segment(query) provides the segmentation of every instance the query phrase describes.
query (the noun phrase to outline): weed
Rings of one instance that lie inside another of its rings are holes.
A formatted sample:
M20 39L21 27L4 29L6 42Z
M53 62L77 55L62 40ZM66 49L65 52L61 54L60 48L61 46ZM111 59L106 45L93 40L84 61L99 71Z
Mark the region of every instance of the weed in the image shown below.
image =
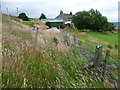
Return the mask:
M107 47L111 49L113 48L113 45L111 44L110 43Z
M52 38L53 41L57 46L59 42L57 38L53 37L55 38Z

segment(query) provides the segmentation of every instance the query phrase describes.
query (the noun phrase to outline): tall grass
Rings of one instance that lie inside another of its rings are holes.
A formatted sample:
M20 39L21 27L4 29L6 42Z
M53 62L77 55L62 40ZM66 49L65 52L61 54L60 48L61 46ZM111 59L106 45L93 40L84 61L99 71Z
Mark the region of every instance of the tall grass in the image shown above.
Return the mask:
M103 56L102 58L104 61L106 50L109 48L111 52L110 57L110 59L108 61L108 65L113 65L114 63L117 68L118 66L118 49L114 46L117 45L118 45L118 33L103 33L89 32L85 33L87 32L72 31L68 31L69 33L75 35L78 39L78 44L85 48L90 52L93 53L93 50L94 52L96 46L98 45L102 45L103 47L103 54L102 52ZM115 69L114 69L110 71L112 74L113 79L117 80L118 82L118 71L116 67Z
M3 79L2 86L4 88L97 88L113 87L111 85L107 86L108 84L102 82L101 79L102 77L100 76L96 78L92 75L93 71L87 70L83 70L83 66L87 65L90 62L86 58L81 55L73 46L73 38L71 37L67 39L69 43L69 46L66 42L66 36L62 35L64 34L60 32L48 31L50 32L39 32L38 41L37 47L34 47L34 43L35 37L34 38L35 32L33 31L28 31L23 29L18 26L14 27L10 32L8 29L8 25L4 23L3 24L3 33L2 31L3 37L3 50L2 55L3 53L2 72L3 70L2 77L2 81ZM57 43L56 45L56 41L57 39Z

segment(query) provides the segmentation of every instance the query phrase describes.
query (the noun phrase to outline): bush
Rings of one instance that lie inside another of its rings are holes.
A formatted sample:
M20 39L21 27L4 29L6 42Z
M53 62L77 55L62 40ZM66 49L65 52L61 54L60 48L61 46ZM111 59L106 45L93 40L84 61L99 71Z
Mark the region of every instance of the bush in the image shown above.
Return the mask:
M59 42L57 38L53 37L55 38L52 38L53 41L57 46Z
M60 29L64 29L66 27L65 24L58 24L57 26L58 30L60 27Z
M112 44L109 44L107 47L111 49L113 48Z
M51 23L50 22L46 22L46 24L50 29L51 27Z
M91 30L87 29L83 29L82 32L89 32Z
M118 44L115 44L114 46L117 50L118 48Z

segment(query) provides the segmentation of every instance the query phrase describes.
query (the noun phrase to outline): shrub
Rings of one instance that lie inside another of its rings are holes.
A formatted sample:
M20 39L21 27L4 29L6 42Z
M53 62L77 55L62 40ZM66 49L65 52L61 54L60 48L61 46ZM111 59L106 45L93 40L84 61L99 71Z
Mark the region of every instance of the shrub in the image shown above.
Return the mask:
M118 44L115 44L114 46L117 50L118 48Z
M53 41L57 46L59 42L57 38L53 37L55 38L52 38Z
M82 32L89 32L91 30L87 29L83 29Z
M112 44L109 44L107 47L111 49L113 48Z
M50 29L51 27L51 23L50 22L46 22L46 24Z
M83 43L80 39L78 42L78 45L81 45Z
M57 26L58 30L59 28L62 29L66 27L65 24L58 24Z

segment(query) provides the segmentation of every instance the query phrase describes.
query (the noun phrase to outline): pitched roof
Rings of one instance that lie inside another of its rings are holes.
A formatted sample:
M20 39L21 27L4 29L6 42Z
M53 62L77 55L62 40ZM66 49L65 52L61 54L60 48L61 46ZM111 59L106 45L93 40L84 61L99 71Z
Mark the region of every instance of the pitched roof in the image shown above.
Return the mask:
M68 14L61 12L60 13L56 18L63 18L64 22L69 21L71 21L72 15L72 11L71 14Z

